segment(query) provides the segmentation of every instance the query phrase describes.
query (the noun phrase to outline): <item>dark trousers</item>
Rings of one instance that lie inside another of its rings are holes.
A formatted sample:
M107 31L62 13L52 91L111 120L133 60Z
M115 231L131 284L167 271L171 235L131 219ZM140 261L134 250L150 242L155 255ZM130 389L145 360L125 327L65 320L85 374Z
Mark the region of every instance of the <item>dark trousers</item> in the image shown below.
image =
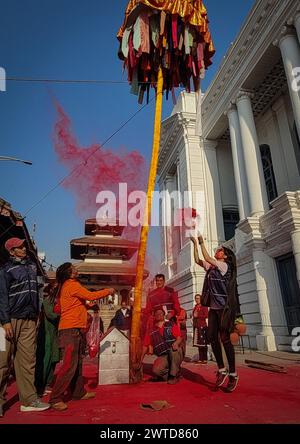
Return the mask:
M49 402L52 404L63 401L63 396L65 391L70 388L73 399L79 399L85 395L86 391L84 388L84 380L82 374L82 355L83 335L80 329L66 329L59 332L59 346L62 350L63 356L63 362L57 374L56 380Z
M202 347L198 347L199 357L199 361L207 361L207 357L208 347L206 346L200 346Z
M228 363L229 367L229 372L234 374L235 370L235 354L233 345L231 344L229 331L221 329L221 321L223 313L223 310L216 310L210 309L208 317L208 339L210 343L217 362L219 368L224 368L224 363L222 354L221 341L224 348Z
M184 359L186 355L186 351L187 335L187 330L185 329L180 329L181 333L182 340L181 345L181 346L183 353L183 357Z

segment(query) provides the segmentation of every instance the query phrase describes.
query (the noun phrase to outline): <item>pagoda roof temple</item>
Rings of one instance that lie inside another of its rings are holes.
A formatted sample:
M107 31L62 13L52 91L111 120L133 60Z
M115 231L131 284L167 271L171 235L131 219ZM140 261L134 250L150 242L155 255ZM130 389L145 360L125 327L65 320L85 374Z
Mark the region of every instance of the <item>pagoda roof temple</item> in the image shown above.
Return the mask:
M110 286L114 287L119 285L122 286L129 286L133 287L135 285L136 271L136 267L125 264L121 266L118 264L105 264L103 263L99 264L83 263L78 264L74 264L78 271L81 282L89 286L98 287L96 286L101 286L101 288L105 286ZM145 269L144 274L144 279L147 278L149 273Z
M85 223L85 236L81 238L71 240L70 244L71 252L71 258L82 261L74 264L78 271L80 281L85 285L95 289L107 286L113 287L124 286L131 287L135 285L136 271L136 265L133 257L138 250L138 243L121 237L124 227L117 225L108 220L101 220L100 226L95 219L88 219ZM144 272L144 280L148 277L149 273L146 269Z
M101 256L104 260L104 258L113 257L125 259L129 261L136 252L138 248L138 244L134 242L118 237L113 237L103 236L97 235L95 236L86 236L82 238L76 239L71 240L70 244L71 246L71 258L76 260L80 259L84 259L86 257L93 257L98 258Z
M102 219L98 221L95 219L87 219L85 222L85 235L103 235L108 234L116 236L121 236L125 227L119 225L119 220Z

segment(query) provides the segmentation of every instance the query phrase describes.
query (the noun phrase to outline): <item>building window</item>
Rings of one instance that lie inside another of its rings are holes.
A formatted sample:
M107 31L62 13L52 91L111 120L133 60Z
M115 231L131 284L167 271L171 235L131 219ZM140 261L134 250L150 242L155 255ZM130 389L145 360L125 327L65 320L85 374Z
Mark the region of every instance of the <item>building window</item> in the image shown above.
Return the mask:
M233 209L235 210L224 209L223 212L224 228L225 236L225 240L227 241L233 238L235 234L236 225L237 225L240 219L238 210Z
M260 145L260 150L263 168L263 170L265 182L267 193L269 203L270 202L274 200L278 196L275 178L272 161L271 152L269 145L263 144L264 145Z
M278 258L277 257L276 261L283 302L284 309L285 311L288 329L290 335L295 327L299 327L300 323L300 290L298 282L297 277L296 265L294 256L291 254L289 254Z

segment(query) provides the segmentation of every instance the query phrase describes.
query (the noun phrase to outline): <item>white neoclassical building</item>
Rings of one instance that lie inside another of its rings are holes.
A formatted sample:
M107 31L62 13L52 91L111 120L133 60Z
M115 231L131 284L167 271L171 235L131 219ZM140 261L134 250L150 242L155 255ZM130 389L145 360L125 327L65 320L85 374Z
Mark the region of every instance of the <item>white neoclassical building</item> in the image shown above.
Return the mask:
M211 254L219 244L225 243L236 251L238 262L238 286L242 311L247 324L252 347L262 350L291 350L293 328L300 326L300 97L300 76L296 69L300 67L300 2L295 0L257 0L239 34L230 47L214 79L202 98L201 110L197 105L195 94L182 93L170 117L163 122L162 138L159 162L159 190L191 190L190 202L185 202L185 206L195 207L195 196L200 193L202 198L200 211L204 221L203 233ZM178 290L182 306L190 311L193 305L193 297L196 292L201 292L204 274L201 268L195 265L190 241L181 233L171 236L167 227L161 229L162 262L161 270L166 276L169 284ZM163 204L163 216L177 208L184 208L179 198L170 208Z

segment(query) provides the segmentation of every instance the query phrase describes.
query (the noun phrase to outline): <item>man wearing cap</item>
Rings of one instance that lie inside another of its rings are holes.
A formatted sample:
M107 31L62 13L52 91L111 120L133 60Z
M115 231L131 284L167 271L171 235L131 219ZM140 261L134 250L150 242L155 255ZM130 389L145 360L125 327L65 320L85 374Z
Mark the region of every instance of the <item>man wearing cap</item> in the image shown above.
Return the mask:
M10 364L13 355L15 372L22 412L31 411L43 411L50 407L49 404L43 403L38 399L34 383L35 373L36 351L36 324L39 312L39 301L37 277L37 269L35 264L27 256L25 240L17 238L11 238L5 242L5 249L10 253L10 260L4 265L0 271L0 323L5 331L6 341L6 351L0 351L0 416L3 416L3 407L5 403L4 397L6 390Z
M163 307L157 307L154 311L154 324L150 333L145 336L143 344L143 351L141 359L141 363L143 361L145 354L155 354L157 357L153 365L152 371L156 376L158 381L163 380L168 381L169 384L174 384L178 382L178 377L180 373L180 367L183 360L182 338L179 326L175 323L167 320L165 320L165 312Z

